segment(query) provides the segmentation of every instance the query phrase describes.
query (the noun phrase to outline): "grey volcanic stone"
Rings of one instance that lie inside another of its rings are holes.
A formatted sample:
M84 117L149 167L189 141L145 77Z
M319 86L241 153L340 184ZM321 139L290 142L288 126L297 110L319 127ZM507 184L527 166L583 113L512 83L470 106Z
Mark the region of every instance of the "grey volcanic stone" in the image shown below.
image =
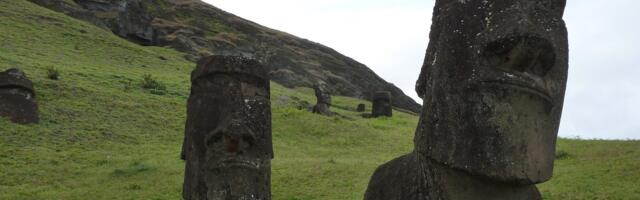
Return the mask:
M312 87L316 83L321 81L327 83L333 94L361 98L371 101L370 87L392 92L394 106L418 113L421 107L411 98L406 95L397 87L383 79L366 66L326 46L279 31L271 29L241 18L198 0L165 0L161 1L149 0L76 0L72 1L50 0L29 0L45 7L94 24L132 42L143 45L169 47L186 53L185 59L195 62L201 57L211 55L240 55L257 59L267 68L272 80L287 87Z
M358 104L356 111L359 112L365 112L366 106L365 104Z
M504 1L500 0L468 1L436 0L429 44L416 90L423 99L424 105L414 139L415 149L413 153L390 162L378 168L371 180L364 199L541 199L534 185L549 180L552 175L556 139L559 126L567 78L568 64L568 52L567 31L562 18L566 0L522 0Z
M24 124L37 123L39 122L38 107L37 103L35 99L36 94L33 85L24 72L19 69L12 68L0 73L0 117L5 117L15 123Z
M330 93L328 87L325 83L319 83L314 86L315 95L317 99L317 104L313 107L312 112L315 113L325 115L333 115L333 114L330 110L331 102L332 102Z
M387 116L390 117L392 116L392 112L391 93L387 91L378 91L373 95L372 116L373 117Z
M210 56L200 60L197 67L192 73L192 85L187 107L187 118L183 148L186 162L183 196L184 200L229 199L266 200L271 199L270 188L271 160L273 156L271 133L270 87L266 70L255 60L231 56Z

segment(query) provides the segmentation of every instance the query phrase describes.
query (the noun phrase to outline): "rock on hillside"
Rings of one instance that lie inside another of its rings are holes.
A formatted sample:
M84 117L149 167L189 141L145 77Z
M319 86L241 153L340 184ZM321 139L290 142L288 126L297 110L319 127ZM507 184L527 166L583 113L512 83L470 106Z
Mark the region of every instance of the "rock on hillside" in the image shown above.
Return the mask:
M242 55L256 58L269 67L271 78L278 83L290 87L298 86L309 87L320 81L327 83L334 94L361 98L370 100L372 92L380 90L390 91L394 97L393 106L419 113L421 106L395 86L385 81L366 66L323 45L279 31L271 29L241 18L198 0L29 0L45 7L94 24L108 30L121 37L141 45L166 46L187 53L186 59L194 61L203 56L214 54L227 54Z

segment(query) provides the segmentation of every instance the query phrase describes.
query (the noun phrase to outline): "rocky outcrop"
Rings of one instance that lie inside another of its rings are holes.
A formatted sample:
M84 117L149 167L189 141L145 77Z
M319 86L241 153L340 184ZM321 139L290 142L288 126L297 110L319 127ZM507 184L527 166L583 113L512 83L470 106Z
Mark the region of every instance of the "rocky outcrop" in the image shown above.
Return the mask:
M130 41L143 45L165 46L187 53L186 59L196 62L201 57L209 55L240 55L257 59L267 67L272 80L288 87L312 87L314 83L325 82L336 95L350 96L370 100L373 92L382 90L391 92L394 99L393 106L416 112L420 112L420 105L392 84L385 81L366 66L323 45L282 32L268 28L244 19L197 0L75 0L71 1L49 0L29 0L40 5L92 23Z

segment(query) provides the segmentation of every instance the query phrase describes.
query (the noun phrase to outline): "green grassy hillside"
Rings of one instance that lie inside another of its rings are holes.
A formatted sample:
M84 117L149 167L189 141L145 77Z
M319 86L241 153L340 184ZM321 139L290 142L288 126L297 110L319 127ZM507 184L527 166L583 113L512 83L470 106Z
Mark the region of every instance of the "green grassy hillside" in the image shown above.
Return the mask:
M34 82L41 113L41 123L36 125L16 125L0 118L0 199L180 199L184 162L178 159L184 129L186 101L189 90L189 74L195 65L184 60L182 53L164 48L139 46L121 39L103 30L21 0L13 1L0 1L0 71L15 66L22 68ZM397 156L411 151L413 134L418 117L396 111L393 118L363 119L350 109L333 108L343 116L324 117L296 108L297 99L315 102L310 88L287 89L272 82L274 160L273 161L273 199L361 199L370 175L377 166ZM640 179L640 142L559 140L559 151L563 157L557 161L554 180L541 185L541 190L547 199L640 199L640 188L636 185ZM156 91L142 89L142 82L145 73L166 86L166 90ZM343 97L334 97L336 107L353 108L362 100ZM55 81L47 78L47 70L53 68L60 72L60 80Z

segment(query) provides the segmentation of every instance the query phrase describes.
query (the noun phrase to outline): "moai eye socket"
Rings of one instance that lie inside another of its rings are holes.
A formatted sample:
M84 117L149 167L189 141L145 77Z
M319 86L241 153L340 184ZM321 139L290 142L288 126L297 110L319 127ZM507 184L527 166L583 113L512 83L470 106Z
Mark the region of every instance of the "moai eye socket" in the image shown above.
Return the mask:
M533 74L542 77L554 66L556 56L553 47L549 41L541 38L530 36L518 36L516 37L510 37L495 41L487 44L482 53L482 65L489 67L493 67L504 70Z

